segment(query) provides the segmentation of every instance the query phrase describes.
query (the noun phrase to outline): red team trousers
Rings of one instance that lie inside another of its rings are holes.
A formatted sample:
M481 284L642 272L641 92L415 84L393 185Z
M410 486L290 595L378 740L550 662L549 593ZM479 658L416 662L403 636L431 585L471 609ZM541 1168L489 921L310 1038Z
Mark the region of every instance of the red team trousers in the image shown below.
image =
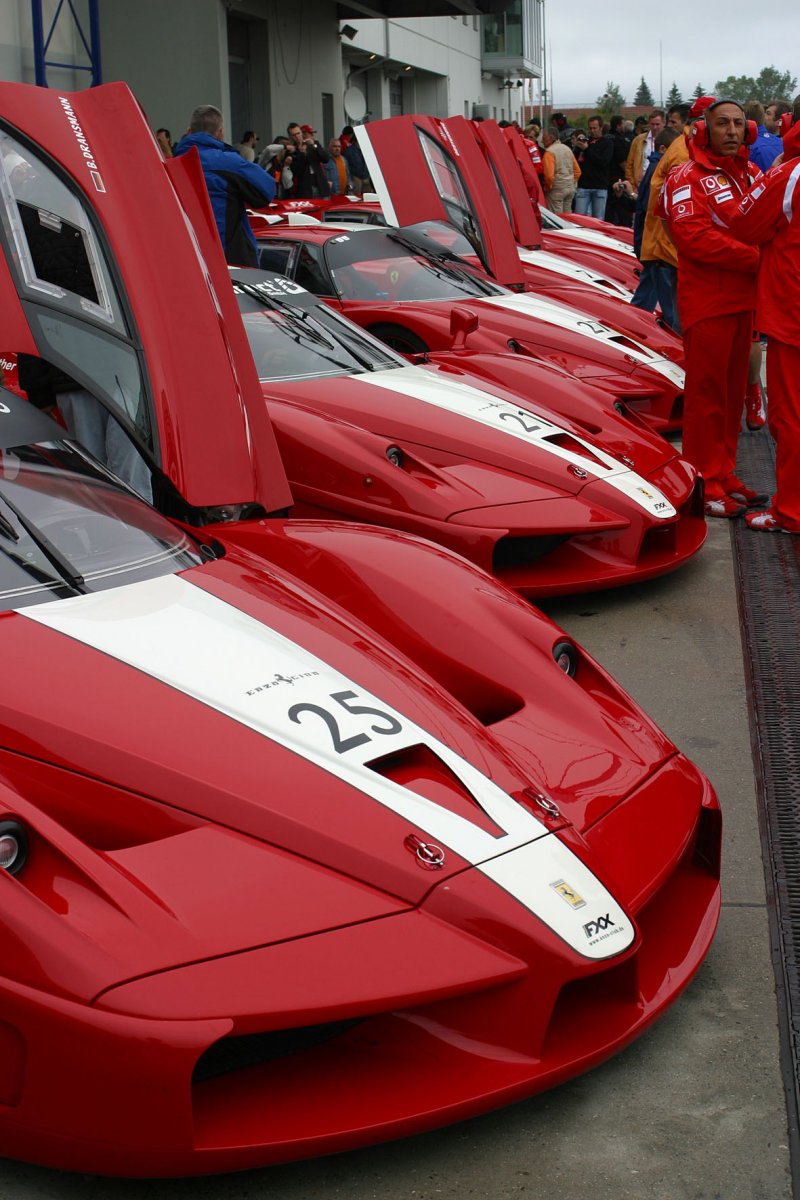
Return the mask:
M776 490L772 507L782 526L794 532L800 532L800 348L769 336L767 355L767 388L769 407L769 428L776 442Z
M682 454L704 476L707 499L721 499L725 493L725 482L735 471L737 446L746 387L754 314L748 311L706 318L695 322L684 333L686 368ZM725 375L720 374L720 363L728 363Z

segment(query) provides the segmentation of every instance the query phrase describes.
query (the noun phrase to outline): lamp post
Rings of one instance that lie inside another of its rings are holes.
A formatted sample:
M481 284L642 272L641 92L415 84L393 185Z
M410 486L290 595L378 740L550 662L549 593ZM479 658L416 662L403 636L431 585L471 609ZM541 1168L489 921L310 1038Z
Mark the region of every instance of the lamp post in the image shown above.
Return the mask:
M507 77L503 82L503 86L507 91L507 100L508 120L511 121L511 99L510 97L512 88L519 89L524 88L524 81L520 80L514 81Z

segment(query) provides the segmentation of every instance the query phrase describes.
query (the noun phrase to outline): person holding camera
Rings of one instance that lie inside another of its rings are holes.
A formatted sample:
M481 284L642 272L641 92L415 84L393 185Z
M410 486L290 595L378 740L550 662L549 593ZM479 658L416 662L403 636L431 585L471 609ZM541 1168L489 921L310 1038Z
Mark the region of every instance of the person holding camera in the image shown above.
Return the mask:
M330 194L330 187L324 169L324 164L328 162L329 154L316 139L315 131L311 125L305 124L290 123L286 130L291 140L284 156L282 172L282 183L284 194L295 198L327 198Z
M581 170L575 197L574 210L577 214L592 216L599 219L604 219L608 193L613 150L612 139L604 134L603 120L600 115L593 115L588 122L588 137L576 139L575 155Z

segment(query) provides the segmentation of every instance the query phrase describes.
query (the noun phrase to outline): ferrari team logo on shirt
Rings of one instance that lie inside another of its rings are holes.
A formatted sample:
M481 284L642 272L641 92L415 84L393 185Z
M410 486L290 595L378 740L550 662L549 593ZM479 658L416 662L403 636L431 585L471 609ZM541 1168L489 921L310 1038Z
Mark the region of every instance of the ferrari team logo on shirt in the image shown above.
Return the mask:
M705 191L709 193L712 193L718 190L721 186L717 177L706 175L701 178L701 184Z
M672 198L673 203L678 203L687 200L691 198L691 187L687 184L686 186L679 188L674 194Z
M694 210L692 201L688 201L679 204L674 208L673 215L673 220L677 221L678 220L683 219L692 215Z
M714 201L718 204L724 203L733 199L732 190L728 189L727 190L719 192L714 196Z

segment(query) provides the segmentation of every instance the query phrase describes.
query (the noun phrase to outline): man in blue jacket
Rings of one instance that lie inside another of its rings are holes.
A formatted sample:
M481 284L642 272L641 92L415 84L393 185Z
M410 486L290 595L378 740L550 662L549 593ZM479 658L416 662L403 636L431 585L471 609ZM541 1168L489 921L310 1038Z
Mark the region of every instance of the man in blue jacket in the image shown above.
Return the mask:
M259 165L248 162L232 147L224 142L223 116L219 109L210 105L200 105L192 111L188 132L175 147L175 156L180 156L194 147L198 151L217 226L227 262L232 265L258 266L256 242L246 215L246 207L262 208L274 198L275 184L270 175Z
M771 167L775 158L782 153L783 147L780 132L780 121L783 114L791 111L791 106L783 101L772 101L765 109L757 102L752 102L745 107L749 119L756 121L758 128L758 137L750 149L750 160L765 174Z

